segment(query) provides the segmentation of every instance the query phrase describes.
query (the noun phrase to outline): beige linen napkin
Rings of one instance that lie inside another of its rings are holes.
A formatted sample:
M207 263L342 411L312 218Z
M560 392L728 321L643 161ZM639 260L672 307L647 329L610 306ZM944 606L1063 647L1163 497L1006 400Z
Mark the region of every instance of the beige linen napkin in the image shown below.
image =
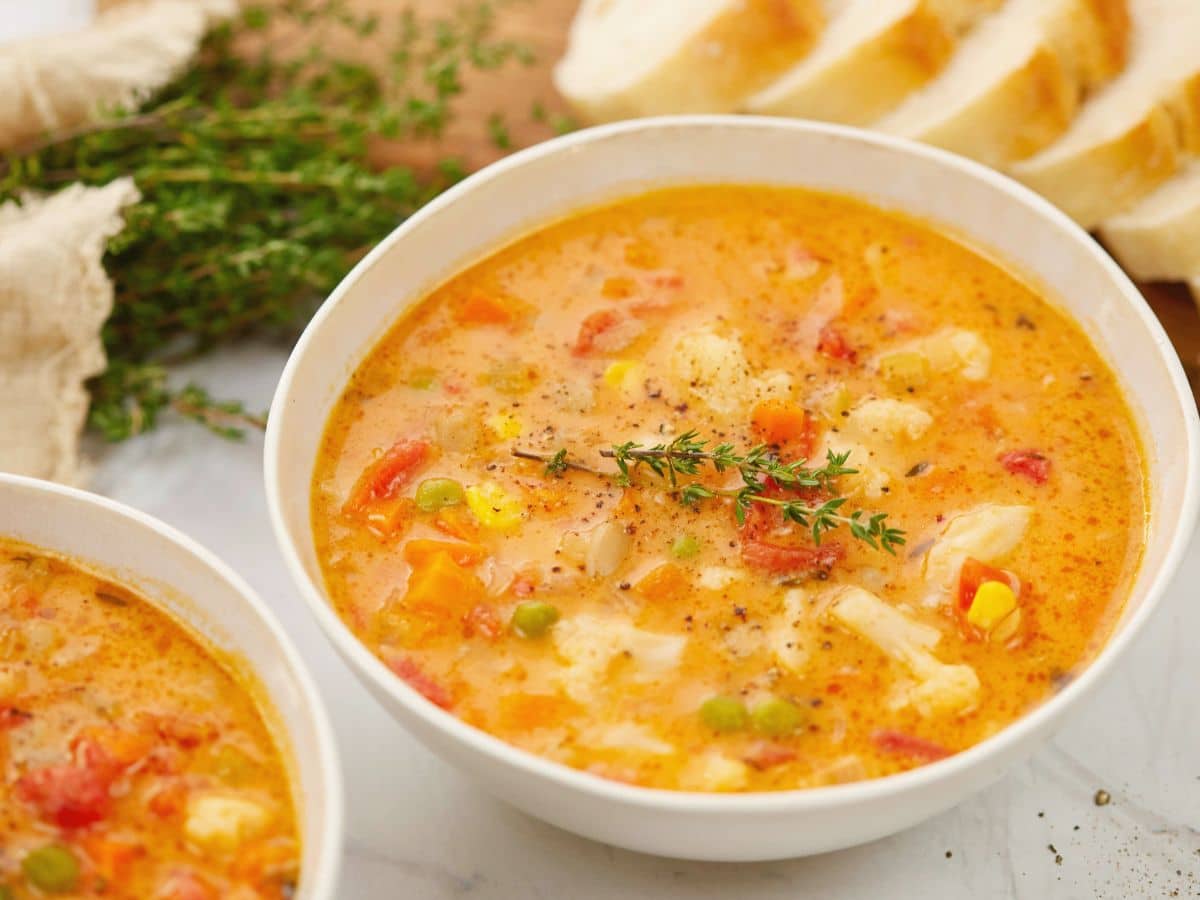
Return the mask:
M123 228L122 209L140 198L131 178L123 178L97 189L75 184L49 197L33 197L0 205L0 470L71 483L80 480L79 439L90 402L83 381L103 371L106 362L99 331L113 308L113 288L101 263L108 240Z
M0 149L26 143L45 133L78 127L115 107L129 108L169 81L191 59L207 28L215 21L232 15L237 10L236 0L145 0L120 6L99 16L91 27L79 31L24 40L0 46Z

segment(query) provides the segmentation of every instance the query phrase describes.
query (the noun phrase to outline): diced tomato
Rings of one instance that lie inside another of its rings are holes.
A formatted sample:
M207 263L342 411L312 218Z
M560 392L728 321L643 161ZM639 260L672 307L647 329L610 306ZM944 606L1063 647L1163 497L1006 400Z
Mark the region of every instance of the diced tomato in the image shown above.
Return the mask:
M817 348L820 353L828 357L853 363L857 358L857 353L849 344L842 333L830 324L825 324L819 334Z
M757 769L764 770L795 760L797 755L795 750L785 745L769 741L758 741L751 745L742 757L743 761Z
M659 604L680 603L686 601L692 594L691 580L684 569L672 563L663 563L652 570L640 579L634 586L637 593L648 600Z
M478 635L488 640L496 640L503 632L503 626L494 608L485 604L479 604L474 607L463 616L463 637L472 637Z
M389 666L395 674L428 700L441 708L449 710L453 705L453 699L449 691L423 671L418 664L408 657L400 657L389 662Z
M756 405L751 413L751 424L757 436L765 443L777 446L786 451L788 456L807 459L812 454L816 439L816 424L803 407L791 401L771 398Z
M169 876L154 895L162 900L217 900L217 894L215 890L197 876L189 872L176 872Z
M798 575L808 573L827 572L845 556L845 545L835 541L826 541L819 545L783 545L756 539L744 539L741 545L741 556L744 563L772 574L783 575Z
M597 339L603 334L613 329L625 321L624 316L614 310L601 310L586 317L581 324L576 341L572 351L575 356L584 356L590 354L596 349Z
M102 820L107 816L111 802L109 791L112 779L106 772L84 766L69 764L32 769L23 774L16 782L15 793L18 798L36 809L41 818L65 829L82 828Z
M355 484L345 508L350 513L361 513L374 503L395 498L404 487L409 484L416 473L430 456L431 446L427 441L402 439L366 468Z
M933 762L952 755L951 751L937 743L918 737L894 730L879 730L870 735L872 743L882 751L926 762Z
M1006 570L987 565L973 558L966 558L959 573L957 592L957 609L964 614L969 609L979 587L984 581L997 581L1008 584L1019 597L1021 586L1020 581L1014 574Z
M460 567L471 567L477 565L490 555L488 548L480 544L422 539L415 539L405 544L403 553L406 561L415 568L428 565L434 554L445 553Z
M1036 450L1019 450L1002 453L998 458L1007 471L1013 474L1023 476L1039 486L1048 480L1051 467L1051 460Z
M26 723L32 718L32 714L14 707L0 707L0 730L5 730L18 727Z

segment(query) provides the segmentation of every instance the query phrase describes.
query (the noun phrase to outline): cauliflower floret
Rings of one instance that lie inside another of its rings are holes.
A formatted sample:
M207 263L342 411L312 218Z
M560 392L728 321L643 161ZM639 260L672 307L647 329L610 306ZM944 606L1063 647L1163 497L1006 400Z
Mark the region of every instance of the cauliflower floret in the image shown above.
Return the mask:
M716 412L728 414L744 409L761 397L788 394L791 389L791 376L784 371L774 370L756 378L752 372L738 336L725 338L705 329L684 334L676 344L671 359L672 371L675 378Z
M897 438L904 437L915 440L921 437L933 422L932 416L914 403L885 398L875 398L864 401L850 411L847 420L847 427L868 439L874 435Z
M652 681L679 665L687 642L686 636L666 635L645 631L624 620L584 614L564 619L552 631L557 652L567 663L560 676L562 687L573 699L585 701L617 655L628 653L634 666L632 678L636 681Z
M782 666L794 673L799 674L805 669L810 655L807 637L800 628L805 616L808 596L804 589L794 588L783 593L782 608L775 625L770 629L768 640L777 662Z
M718 752L712 751L693 758L680 773L680 784L685 790L706 791L729 791L738 790L746 785L749 773L747 765Z
M937 629L916 621L862 588L850 587L842 590L829 606L830 615L843 626L872 642L884 653L905 667L916 681L909 695L912 706L923 716L966 712L977 703L980 684L977 675L969 665L942 663L930 652L942 636Z
M187 803L184 831L189 842L206 852L224 854L232 853L246 842L257 837L266 831L273 817L271 811L259 802L238 794L209 792L192 794Z
M983 562L990 562L1012 551L1022 539L1032 516L1032 507L1022 505L1009 505L983 504L950 520L925 557L923 572L926 581L939 588L950 588L966 558L971 557Z
M945 328L933 334L907 343L892 352L910 351L919 353L927 359L933 371L941 373L958 371L966 380L979 381L987 377L990 371L991 353L990 348L977 332L955 328Z

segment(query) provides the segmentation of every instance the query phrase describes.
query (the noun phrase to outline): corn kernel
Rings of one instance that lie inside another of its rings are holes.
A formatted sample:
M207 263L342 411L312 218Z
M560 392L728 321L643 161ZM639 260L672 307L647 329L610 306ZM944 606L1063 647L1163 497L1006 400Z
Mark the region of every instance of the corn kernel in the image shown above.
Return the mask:
M885 355L879 359L880 374L893 389L904 389L910 387L920 387L928 383L930 372L930 362L923 354L913 351L901 351Z
M485 482L466 488L466 501L469 508L481 525L488 528L500 531L510 530L518 525L522 518L524 510L520 500L507 492L496 482Z
M970 624L989 631L1016 609L1017 603L1016 596L1010 585L997 581L985 581L978 588L967 614L967 619Z
M486 421L487 426L500 440L518 438L523 430L523 424L519 418L507 413L499 412L489 417Z
M616 389L629 390L635 387L642 379L643 366L639 363L629 360L619 360L610 364L606 369L603 375L603 379L608 386Z

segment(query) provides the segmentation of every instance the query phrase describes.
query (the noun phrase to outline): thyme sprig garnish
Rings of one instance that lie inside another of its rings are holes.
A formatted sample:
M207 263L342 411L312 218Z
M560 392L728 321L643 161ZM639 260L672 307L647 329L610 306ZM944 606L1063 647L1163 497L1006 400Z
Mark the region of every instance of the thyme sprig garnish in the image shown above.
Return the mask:
M824 464L813 468L806 459L784 462L766 444L753 447L739 454L733 444L706 441L693 429L668 442L649 446L629 441L598 452L600 456L614 460L618 471L605 473L570 459L566 448L549 455L514 449L514 456L544 462L546 476L560 476L570 468L613 478L620 486L632 486L639 470L646 470L667 483L669 491L686 507L711 499L732 499L736 520L742 526L754 504L777 508L784 519L809 530L817 545L826 533L845 526L855 539L894 555L896 546L905 544L904 531L887 525L887 514L855 510L847 515L841 512L848 498L836 495L835 481L842 476L855 474L859 471L846 465L851 454L828 451ZM743 481L739 488L719 488L688 479L701 474L707 467L718 473L736 471ZM780 488L784 497L767 493L770 486ZM827 499L814 499L813 494L835 494ZM787 497L790 491L805 493Z

